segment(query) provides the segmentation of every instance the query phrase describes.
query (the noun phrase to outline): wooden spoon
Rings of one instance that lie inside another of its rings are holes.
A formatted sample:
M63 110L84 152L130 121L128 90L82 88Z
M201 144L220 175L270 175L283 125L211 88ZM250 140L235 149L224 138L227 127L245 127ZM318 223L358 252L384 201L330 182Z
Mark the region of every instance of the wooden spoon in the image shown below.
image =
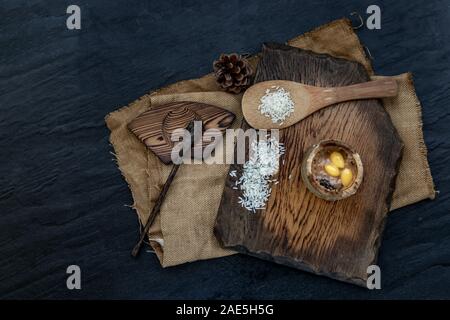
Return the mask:
M292 81L276 80L260 82L247 89L242 99L242 106L243 114L248 124L257 129L280 129L288 127L307 117L311 114L323 108L337 103L351 100L390 97L397 95L398 87L395 79L383 79L372 81L341 87L319 87L306 85ZM294 110L283 122L274 123L271 118L264 115L258 109L261 97L265 95L267 90L275 90L276 87L283 88L289 92L294 104Z

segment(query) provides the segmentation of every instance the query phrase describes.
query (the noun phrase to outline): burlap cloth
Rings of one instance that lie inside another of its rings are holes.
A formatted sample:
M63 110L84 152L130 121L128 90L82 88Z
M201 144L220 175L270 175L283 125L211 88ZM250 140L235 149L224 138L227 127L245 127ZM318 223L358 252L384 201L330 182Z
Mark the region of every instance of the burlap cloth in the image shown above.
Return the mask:
M149 233L150 243L157 255L163 267L175 265L186 262L223 256L235 253L219 246L213 234L213 227L228 168L228 165L205 165L183 165L171 186L159 215ZM234 127L238 126L242 117L240 109L240 95L231 95L219 91L211 73L201 78L179 82L140 98L129 105L109 114L106 118L107 127L111 130L110 141L114 148L119 167L130 188L134 201L133 207L137 212L142 224L146 221L149 213L170 170L170 166L163 165L127 128L127 124L138 115L154 105L183 100L196 101L213 104L227 109L235 113L238 119L234 123ZM421 105L416 95L410 72L396 76L399 84L399 95L394 98L383 99L384 105L400 135L405 146L391 206L391 210L428 198L433 199L435 195L434 186L427 159L427 152L423 137L421 117ZM352 28L349 20L341 18L289 41L289 45L361 62L373 77L373 72L370 61ZM253 57L251 63L256 66L257 57Z

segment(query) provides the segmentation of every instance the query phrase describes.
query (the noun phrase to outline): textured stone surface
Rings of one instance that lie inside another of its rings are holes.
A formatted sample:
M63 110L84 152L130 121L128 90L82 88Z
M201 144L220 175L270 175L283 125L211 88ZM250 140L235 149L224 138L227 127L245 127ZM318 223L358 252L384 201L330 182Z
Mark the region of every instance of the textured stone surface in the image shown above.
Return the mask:
M450 133L448 108L450 103L450 31L448 24L450 13L447 1L418 2L401 0L384 5L379 1L382 11L382 30L360 30L359 35L374 57L374 68L378 74L398 74L409 70L414 72L416 89L423 105L425 140L428 146L431 169L440 194L435 201L427 201L395 211L388 219L379 259L382 275L382 291L371 291L242 255L188 264L163 270L152 253L143 253L138 261L130 259L130 251L137 238L137 219L132 210L123 204L132 204L131 195L112 159L103 116L153 89L184 79L197 77L211 71L211 62L222 52L258 52L263 41L284 41L328 21L348 15L354 10L364 13L371 1L310 2L288 1L208 1L190 6L183 1L157 1L132 5L127 1L75 1L82 9L82 31L70 31L65 28L66 4L60 1L22 1L5 0L0 3L0 141L1 150L0 165L0 298L314 298L450 298L450 215L449 211L450 165ZM82 269L82 291L66 290L66 269L69 264L78 264Z

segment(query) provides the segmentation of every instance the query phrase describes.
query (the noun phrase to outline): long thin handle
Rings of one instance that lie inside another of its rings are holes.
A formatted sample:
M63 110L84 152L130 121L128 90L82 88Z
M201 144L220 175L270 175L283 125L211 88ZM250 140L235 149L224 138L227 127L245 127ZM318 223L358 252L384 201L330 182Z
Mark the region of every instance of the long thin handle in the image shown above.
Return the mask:
M386 79L380 79L343 87L327 88L322 89L322 92L324 99L322 102L328 105L336 103L341 102L352 100L376 98L388 97L392 97L397 95L398 91L398 86L395 79L384 78Z
M140 251L140 249L144 240L147 235L149 229L153 223L159 211L171 184L180 166L181 165L177 164L173 166L167 179L163 186L161 193L160 193L156 202L150 214L142 232L139 240L133 249L131 255L136 258Z
M133 249L131 255L135 258L139 255L140 249L145 238L159 211L171 184L174 179L177 172L181 164L174 164L170 172L168 177L165 182L156 202L150 214L142 232L139 240ZM188 130L190 134L191 148L195 145L196 141L195 140L195 136L193 136L194 132L194 121L191 121L188 125L186 129Z

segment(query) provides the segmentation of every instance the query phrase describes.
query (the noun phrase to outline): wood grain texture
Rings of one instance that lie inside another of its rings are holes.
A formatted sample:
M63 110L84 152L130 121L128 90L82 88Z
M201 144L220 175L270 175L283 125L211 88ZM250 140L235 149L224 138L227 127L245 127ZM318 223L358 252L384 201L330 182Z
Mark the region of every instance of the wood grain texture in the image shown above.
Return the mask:
M237 204L239 191L232 189L234 181L232 177L227 178L214 232L224 246L233 248L241 252L365 287L368 266L375 263L386 216L394 186L397 169L401 156L402 144L396 131L382 105L378 100L371 99L341 103L318 111L297 124L280 131L280 139L286 146L285 162L280 168L277 185L272 185L272 193L265 210L252 214ZM255 81L280 80L290 80L317 86L343 86L368 81L368 76L361 64L283 45L269 44L264 46L261 60L257 70ZM301 179L301 163L305 150L312 145L326 139L340 140L351 146L361 157L365 172L364 181L355 195L341 201L329 202L318 198L306 189ZM230 170L237 170L240 176L241 166L232 165ZM247 128L245 121L242 128Z
M140 115L129 124L129 129L141 140L166 164L171 163L171 152L176 142L171 140L172 133L177 129L182 128L186 128L191 121L202 121L203 130L213 129L217 129L223 132L228 128L235 119L235 115L228 111L218 107L203 103L183 101L170 103L154 107ZM204 135L201 145L203 147L211 143L210 137Z

